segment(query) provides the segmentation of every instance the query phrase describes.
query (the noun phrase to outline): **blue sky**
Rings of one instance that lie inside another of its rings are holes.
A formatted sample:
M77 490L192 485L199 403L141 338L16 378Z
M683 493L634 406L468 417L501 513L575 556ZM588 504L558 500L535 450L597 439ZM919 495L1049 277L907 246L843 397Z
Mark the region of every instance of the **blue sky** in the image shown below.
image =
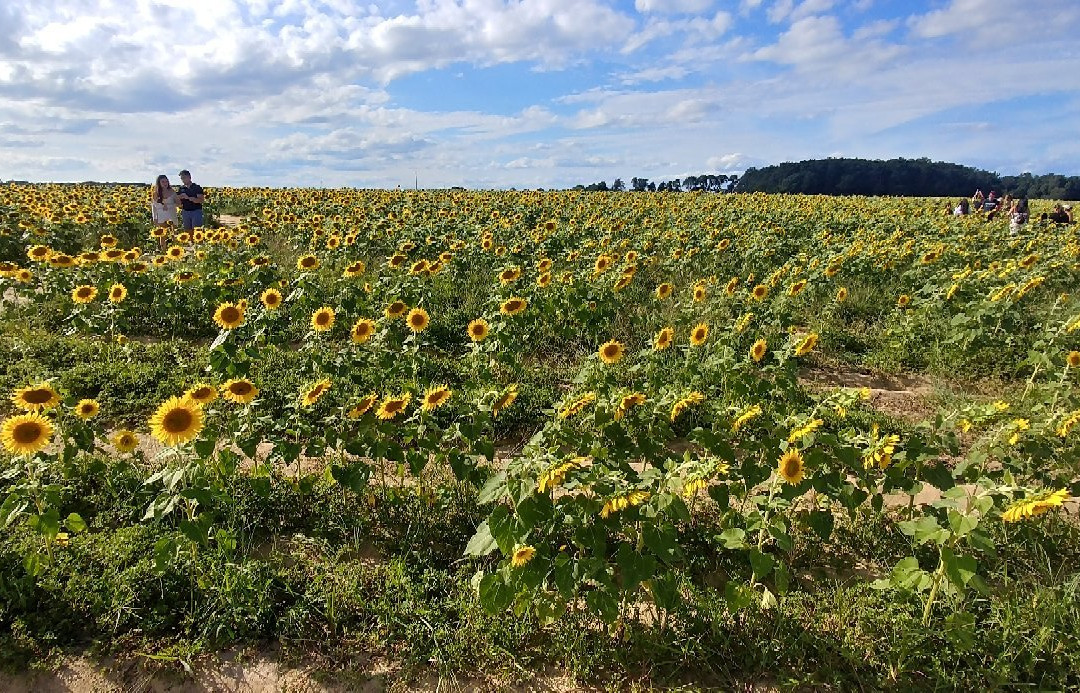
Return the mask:
M738 173L751 166L830 156L934 158L1011 173L1080 173L1080 1L1064 0L429 0L414 2L169 0L4 0L0 7L0 179L145 181L189 167L205 185L403 186L493 188L556 187L638 176L660 181L700 173Z

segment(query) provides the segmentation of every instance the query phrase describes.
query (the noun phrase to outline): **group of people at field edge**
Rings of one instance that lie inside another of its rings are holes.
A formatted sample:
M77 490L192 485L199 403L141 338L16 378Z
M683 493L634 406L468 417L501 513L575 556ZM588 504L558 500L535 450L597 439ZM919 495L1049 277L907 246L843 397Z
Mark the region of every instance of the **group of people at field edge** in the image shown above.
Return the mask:
M203 225L203 206L205 195L202 187L192 181L190 172L186 169L179 172L182 185L175 191L165 173L158 176L153 187L151 206L153 223L157 226L168 226L177 227L181 225L185 229L190 230ZM179 225L177 215L179 207L181 215Z
M971 199L960 199L952 210L954 216L963 216L974 213L984 213L987 221L991 221L1003 212L1009 215L1010 231L1013 235L1018 233L1023 225L1029 221L1029 204L1026 198L1013 199L1009 194L1001 198L992 190L986 197L981 190L976 190ZM1052 212L1041 214L1039 221L1060 224L1072 224L1071 206L1058 203L1054 207Z

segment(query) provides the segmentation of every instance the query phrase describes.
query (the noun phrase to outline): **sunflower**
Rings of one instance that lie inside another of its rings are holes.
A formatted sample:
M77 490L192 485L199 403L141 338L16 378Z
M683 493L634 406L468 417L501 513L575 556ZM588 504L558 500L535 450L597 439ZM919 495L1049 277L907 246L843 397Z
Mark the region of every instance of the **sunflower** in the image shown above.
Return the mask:
M199 406L204 406L215 400L218 394L217 389L212 385L205 383L199 383L186 391L185 396Z
M403 412L406 408L411 398L411 393L403 393L395 397L389 397L384 398L375 415L381 420L391 420Z
M377 394L371 394L364 397L351 409L346 414L348 418L353 419L359 418L369 411L378 399Z
M472 320L468 325L467 330L468 335L473 342L479 342L484 340L489 334L489 324L482 318Z
M13 416L5 420L0 431L0 437L5 448L11 453L31 455L45 448L48 444L52 437L53 429L51 422L46 418L35 412L32 412Z
M221 392L223 397L232 402L239 404L246 404L251 402L259 393L258 388L250 381L246 379L239 379L235 378L231 379L221 386Z
M429 324L429 316L425 309L418 307L411 309L408 314L406 320L407 325L414 333L418 333L424 330Z
M74 409L77 416L84 420L88 420L96 416L100 410L100 406L98 402L93 399L86 398L81 400L75 405Z
M76 263L75 259L71 256L66 254L54 254L49 257L48 261L51 266L61 268L68 268L73 267Z
M137 435L131 431L126 429L122 429L115 432L111 439L112 443L119 452L124 453L133 451L137 446L139 441Z
M215 322L223 329L233 329L243 324L244 320L244 311L238 306L230 302L226 302L219 305L216 309L213 318Z
M403 301L395 300L386 307L385 312L386 317L392 319L400 317L405 314L408 309L408 307Z
M699 404L704 401L705 398L703 394L697 391L692 391L686 396L676 401L672 408L669 421L673 422L687 409L691 406Z
M269 288L261 293L260 300L267 310L275 310L280 307L283 301L283 296L277 289Z
M654 349L657 351L661 351L670 347L673 342L674 334L674 329L671 327L665 327L658 332L654 340Z
M847 300L848 294L848 289L845 287L841 287L837 290L835 298L837 302L843 302Z
M709 329L707 323L701 322L692 329L690 339L690 344L693 346L701 346L707 339Z
M498 277L500 282L504 285L517 281L522 275L522 269L519 267L514 267L505 269L500 272Z
M73 289L71 295L74 302L78 304L87 304L95 298L97 294L97 290L95 287L88 285L81 285Z
M752 346L750 350L750 356L755 363L760 362L765 355L767 350L767 344L766 340L762 338L757 340Z
M737 288L739 281L739 277L731 277L725 288L725 294L728 296L733 296Z
M583 410L589 405L595 401L597 396L595 392L589 392L574 400L559 412L558 416L562 419L570 418Z
M353 326L350 334L352 342L358 344L362 344L369 340L374 333L376 325L373 320L365 318L360 318Z
M1073 350L1068 353L1066 357L1066 362L1070 368L1080 368L1080 351Z
M790 484L799 484L804 478L804 461L799 451L795 449L790 449L779 458L777 471L784 480Z
M492 406L492 417L495 418L498 416L499 412L509 407L516 400L518 393L516 384L510 384L503 392L499 394Z
M167 249L166 256L170 259L175 260L179 260L183 258L185 254L184 248L180 246L172 246Z
M311 254L307 254L298 258L296 264L297 269L301 271L309 271L317 269L319 267L320 263L317 257Z
M53 252L49 247L42 245L35 245L27 250L27 257L31 260L37 262L41 262L49 259Z
M702 301L707 297L707 292L704 284L700 283L693 286L693 301L698 302Z
M673 292L673 285L669 283L662 283L656 287L655 294L658 299L664 300L671 296Z
M335 321L335 313L333 309L327 306L323 306L315 311L312 315L311 320L311 325L313 330L318 333L329 331L332 327Z
M123 284L115 283L110 288L108 297L110 302L117 303L124 301L127 296L128 292L127 288Z
M150 420L151 434L163 444L169 446L175 446L189 441L196 437L203 427L203 413L199 406L187 398L172 397L160 405Z
M910 296L906 294L903 294L898 297L897 302L897 307L903 308L909 305L910 301Z
M752 297L756 300L761 301L767 296L768 292L768 287L762 284L757 284L752 290Z
M23 283L27 283L31 281L33 277L33 275L31 271L25 268L21 268L14 271L14 276L17 282Z
M60 402L59 396L48 383L40 383L35 385L22 388L14 392L11 399L15 406L27 412L45 411L54 407Z
M517 315L524 311L527 306L527 302L524 298L516 297L512 297L501 304L500 311L502 314L512 316Z
M621 360L625 353L625 348L622 343L615 340L610 340L599 347L598 354L601 360L607 364L614 364Z
M315 404L332 386L332 382L328 379L323 379L315 384L302 394L301 400L302 406L309 407Z
M425 411L432 411L447 402L453 394L451 390L444 385L440 385L428 389L424 394L422 408Z
M819 336L815 333L809 333L797 344L795 351L795 356L802 356L814 349L819 338Z
M633 274L624 274L617 280L613 286L613 291L618 292L624 289L632 283L633 278Z
M762 413L762 409L760 405L754 404L749 407L740 414L733 423L732 428L732 432L736 433L747 423L758 416Z
M1016 501L1006 510L1002 514L1002 520L1006 522L1015 522L1027 518L1041 515L1056 507L1059 507L1070 498L1070 492L1065 488L1054 491L1044 491L1043 493Z
M365 273L366 267L364 261L357 260L346 267L344 271L344 277L351 278L360 276Z
M797 281L790 285L788 292L788 296L795 296L802 292L808 284L807 280L803 279Z
M537 552L534 547L526 545L520 545L515 547L511 560L512 567L520 567L525 565L531 561Z
M631 408L643 404L646 400L646 395L639 392L633 392L622 397L614 415L615 420L621 420L629 410Z

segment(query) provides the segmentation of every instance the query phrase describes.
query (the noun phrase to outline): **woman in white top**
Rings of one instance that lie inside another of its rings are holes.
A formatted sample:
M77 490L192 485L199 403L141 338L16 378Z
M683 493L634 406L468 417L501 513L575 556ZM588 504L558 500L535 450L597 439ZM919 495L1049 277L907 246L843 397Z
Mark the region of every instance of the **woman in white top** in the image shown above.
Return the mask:
M154 225L158 227L177 227L177 210L179 202L177 195L171 186L167 175L161 174L156 179L152 193L152 217ZM167 229L160 229L154 235L158 237L163 250L166 242Z

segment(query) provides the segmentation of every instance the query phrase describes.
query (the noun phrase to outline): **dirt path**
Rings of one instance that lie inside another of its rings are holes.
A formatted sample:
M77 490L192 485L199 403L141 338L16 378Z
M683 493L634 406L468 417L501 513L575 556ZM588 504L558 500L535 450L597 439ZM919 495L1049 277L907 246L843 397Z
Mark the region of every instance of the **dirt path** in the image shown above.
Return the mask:
M281 663L272 648L256 653L230 651L192 663L144 661L98 663L82 656L65 657L56 669L25 672L13 675L0 673L0 689L6 693L129 693L201 693L218 691L232 693L325 693L400 691L547 691L555 693L596 689L579 684L568 674L555 671L540 671L528 682L513 684L496 678L458 677L441 677L434 673L424 674L408 682L398 679L395 667L379 663L368 670L322 671L314 667Z
M860 372L849 368L811 368L800 373L799 379L802 384L813 389L846 388L867 388L870 392L869 405L880 411L898 418L913 422L922 421L933 416L936 410L929 400L934 395L934 384L927 378L922 376L877 374Z
M219 225L231 228L239 226L243 223L243 219L237 216L225 214L220 214L218 217Z

